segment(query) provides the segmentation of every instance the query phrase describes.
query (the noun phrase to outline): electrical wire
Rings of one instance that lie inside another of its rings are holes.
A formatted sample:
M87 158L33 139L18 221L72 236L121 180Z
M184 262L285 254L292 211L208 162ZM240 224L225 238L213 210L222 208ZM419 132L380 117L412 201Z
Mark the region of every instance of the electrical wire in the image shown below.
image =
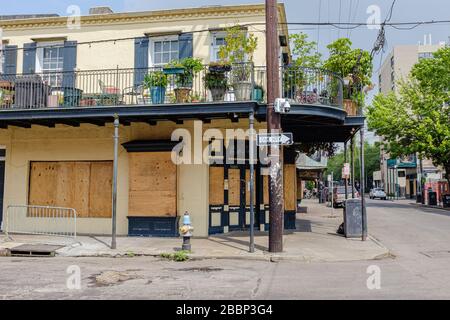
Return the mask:
M352 30L361 27L366 27L367 23L360 22L356 23L350 22L288 22L284 23L279 23L279 26L303 26L307 27L309 26L312 28L303 28L299 30L315 30L317 26L327 26L339 29L348 30L348 29ZM450 20L432 20L430 21L399 22L395 23L384 23L384 27L391 27L398 30L411 30L420 26L429 25L445 24L450 24ZM124 38L105 39L79 42L76 45L91 45L110 42L130 41L134 41L137 37L128 37ZM183 32L184 34L189 33L197 34L200 33L208 33L212 31L209 29L204 29L200 30L195 30ZM248 23L248 24L237 25L241 27L246 27L265 26L265 23ZM61 45L50 45L46 46L41 46L46 48L57 47L61 47ZM26 50L26 48L20 47L14 50ZM265 33L265 30L258 30L254 32L258 32Z

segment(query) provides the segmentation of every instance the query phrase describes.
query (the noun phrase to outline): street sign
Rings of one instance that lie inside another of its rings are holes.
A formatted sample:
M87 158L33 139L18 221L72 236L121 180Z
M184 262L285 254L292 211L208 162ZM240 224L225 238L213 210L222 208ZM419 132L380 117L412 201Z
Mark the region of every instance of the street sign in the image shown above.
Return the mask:
M292 133L278 133L276 134L258 134L257 137L257 146L261 146L280 145L292 145L294 142Z

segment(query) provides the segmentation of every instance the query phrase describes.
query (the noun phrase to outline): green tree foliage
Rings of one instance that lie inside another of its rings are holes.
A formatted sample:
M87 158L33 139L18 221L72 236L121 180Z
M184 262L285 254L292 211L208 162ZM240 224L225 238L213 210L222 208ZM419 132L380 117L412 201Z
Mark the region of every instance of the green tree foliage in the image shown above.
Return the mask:
M290 39L292 51L294 58L292 65L299 67L319 67L321 64L321 54L316 51L317 43L313 41L308 41L308 36L304 33L299 33L290 35Z
M351 49L352 43L348 38L341 38L327 46L330 53L329 58L324 63L324 68L334 72L344 78L351 75L355 81L364 86L371 84L371 79L373 67L372 63L372 59L369 52L361 49Z
M372 145L368 143L365 143L365 171L366 177L372 177L374 172L380 170L380 144L376 143ZM333 157L328 160L328 164L327 169L325 173L326 176L333 172L334 176L334 180L337 181L342 179L342 169L344 165L344 152L342 151ZM361 169L359 158L360 148L356 147L355 150L355 179L358 180L360 179L360 167ZM348 148L347 160L350 164L350 148Z
M232 64L235 64L247 62L252 62L254 53L257 48L258 42L258 38L253 34L248 34L246 30L242 30L240 26L236 25L227 29L225 41L226 45L221 46L219 50L219 56L222 60Z
M371 80L373 69L372 58L369 52L361 49L352 49L352 42L347 38L341 38L327 46L330 54L328 59L323 64L324 69L334 72L343 78L349 78L350 82L348 86L344 87L344 98L353 100L361 106L364 106L364 96L361 89L367 86L371 85Z
M373 130L386 141L385 146L391 157L399 157L417 153L420 157L431 159L435 166L443 166L446 171L446 177L450 184L450 48L446 47L435 53L432 59L424 59L414 66L408 79L399 83L399 94L391 93L386 95L380 94L375 97L373 103L368 109L367 114L369 129Z

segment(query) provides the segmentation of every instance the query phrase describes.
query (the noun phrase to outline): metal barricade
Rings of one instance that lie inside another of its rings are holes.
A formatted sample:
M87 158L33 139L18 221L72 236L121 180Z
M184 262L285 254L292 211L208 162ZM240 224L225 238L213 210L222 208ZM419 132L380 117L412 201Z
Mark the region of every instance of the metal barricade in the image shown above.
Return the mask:
M7 207L4 225L4 231L7 238L11 234L40 235L60 236L76 238L77 232L77 213L75 209L70 208L46 206L24 205L10 205Z

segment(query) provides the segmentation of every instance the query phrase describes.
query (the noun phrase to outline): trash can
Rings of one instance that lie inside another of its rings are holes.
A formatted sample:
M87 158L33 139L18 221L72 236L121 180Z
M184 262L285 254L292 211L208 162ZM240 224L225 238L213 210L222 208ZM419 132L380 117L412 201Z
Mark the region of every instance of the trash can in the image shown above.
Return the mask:
M347 238L358 238L362 237L363 228L362 225L362 208L361 199L349 199L345 201L344 214L344 233Z
M32 75L28 76L20 77L15 80L15 87L14 104L16 107L29 108L39 108L47 106L47 100L49 93L50 95L51 87L44 83L42 79L39 75Z
M429 198L428 205L433 206L437 206L437 193L435 192L429 192L428 195L428 200Z
M450 194L447 194L442 196L443 207L446 208L450 208Z
M422 194L420 193L419 192L416 196L416 203L422 203Z

